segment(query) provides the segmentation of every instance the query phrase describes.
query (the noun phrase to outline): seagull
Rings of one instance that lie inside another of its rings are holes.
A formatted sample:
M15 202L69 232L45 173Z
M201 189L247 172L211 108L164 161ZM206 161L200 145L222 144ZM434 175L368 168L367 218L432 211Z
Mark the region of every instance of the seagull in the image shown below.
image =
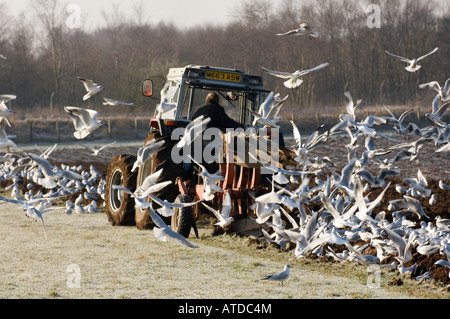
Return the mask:
M438 47L436 47L430 52L418 58L409 59L391 53L386 50L385 52L390 55L404 62L409 64L405 69L410 72L414 72L413 73L417 71L422 67L416 63L418 63L420 61L430 55L434 53L438 50Z
M202 195L203 200L211 201L214 198L216 193L220 193L224 191L218 184L219 182L225 180L220 171L213 174L209 173L205 167L195 160L192 156L188 155L187 157L192 160L195 164L199 166L201 170L198 174L203 180L203 185L204 191Z
M178 104L174 103L169 103L168 92L170 84L166 83L162 89L160 94L161 96L160 103L157 105L155 114L156 113L155 117L156 119L160 119L164 113L168 112L176 108Z
M0 58L6 60L7 60L7 57L5 55L1 54L0 53Z
M353 99L350 93L351 92L346 91L344 94L348 101L346 103L346 107L347 113L345 114L341 114L339 117L341 121L347 121L347 120L355 122L356 120L355 109L361 104L362 100L362 99L357 100L355 104L353 100Z
M261 280L263 280L278 281L283 287L283 282L289 278L290 274L290 269L291 267L288 263L286 266L285 264L284 270L268 276L262 278Z
M161 241L167 241L167 237L168 237L178 243L186 246L192 248L198 248L198 246L190 242L183 236L179 234L172 230L170 226L168 226L158 214L149 206L149 215L155 224L156 225L153 229L154 234L157 239Z
M319 70L328 66L330 64L327 62L324 63L319 65L311 69L302 71L298 70L293 73L276 71L269 70L263 67L262 66L263 70L272 75L280 78L287 79L289 79L283 83L285 86L290 89L294 89L300 86L303 82L303 81L300 77L309 73L315 71Z
M294 36L309 35L310 39L312 40L318 37L319 33L313 30L312 30L310 26L306 23L301 23L300 26L300 28L288 31L284 33L279 33L275 35L282 36L287 36L285 35Z
M147 144L139 149L137 153L137 158L132 167L131 172L134 172L137 168L141 166L155 153L164 145L165 141L161 140L157 142L156 142L155 138Z
M92 153L91 155L98 157L102 151L108 147L109 147L117 143L117 141L116 141L109 144L107 144L99 148L94 148L90 146L82 144L79 144L82 146L92 151Z
M103 90L103 87L100 85L91 80L80 77L77 78L82 82L87 92L84 96L83 99L85 101L89 99L91 97Z
M72 106L65 106L64 109L67 114L71 117L75 128L74 136L78 139L83 139L85 138L104 124L102 121L98 121L97 118L98 113L94 110L81 108Z
M70 170L64 170L53 167L47 160L43 158L32 153L28 153L28 155L39 167L45 178L39 179L40 184L45 187L49 189L56 187L56 182L54 181L56 178L65 177L72 179L78 180L82 180L84 178L79 174Z
M117 185L113 185L112 188L118 191L121 191L127 193L132 197L135 199L135 208L136 208L144 210L151 207L152 206L152 202L148 202L146 198L150 196L150 193L158 192L159 191L166 187L170 184L172 184L172 181L165 181L167 182L156 183L158 184L151 185L146 189L142 192L141 193L141 189L138 189L134 192L122 186Z
M285 101L287 100L288 96L282 99L279 96L279 94L274 95L274 92L271 92L263 103L261 104L258 112L253 111L250 107L248 110L255 118L252 125L255 126L259 123L266 126L273 127L280 127L276 123L282 119L278 115L278 114Z
M450 78L448 78L445 83L443 87L441 87L437 81L433 81L426 83L417 85L420 89L424 89L435 90L443 103L450 100Z
M166 217L170 217L175 213L174 209L179 208L189 207L194 205L198 203L199 201L195 202L185 203L171 203L167 200L163 200L151 194L147 195L152 199L152 201L158 204L158 205L162 207L156 210L161 216Z
M12 115L13 111L9 109L5 103L5 100L0 99L0 117Z
M450 104L450 102L447 102L438 108L438 110L434 111L433 111L430 113L425 114L425 116L434 122L445 126L446 124L441 118L443 117L449 108Z
M8 119L5 117L1 117L0 120L0 149L18 148L17 147L17 145L11 140L10 139L6 133L5 130L6 125L11 126Z
M189 145L197 138L201 135L206 127L206 126L210 121L212 119L208 118L204 119L204 115L202 115L195 119L186 126L183 136L176 145L177 148L182 148Z
M117 106L121 105L132 106L135 104L133 103L129 103L123 102L108 98L103 97L104 100L103 105L108 106Z
M0 200L1 200L15 204L20 205L21 209L26 212L26 216L35 220L35 221L40 220L44 229L44 235L46 240L47 237L44 220L42 215L47 212L52 210L61 209L59 208L54 208L40 209L40 204L45 201L50 201L56 199L56 197L43 199L39 198L31 200L23 200L11 199L0 196Z
M230 214L232 206L231 197L230 195L227 191L224 195L224 199L222 203L222 207L220 212L214 209L203 203L202 202L203 206L213 213L219 221L214 224L219 226L224 229L231 224L234 220L234 218L230 216Z

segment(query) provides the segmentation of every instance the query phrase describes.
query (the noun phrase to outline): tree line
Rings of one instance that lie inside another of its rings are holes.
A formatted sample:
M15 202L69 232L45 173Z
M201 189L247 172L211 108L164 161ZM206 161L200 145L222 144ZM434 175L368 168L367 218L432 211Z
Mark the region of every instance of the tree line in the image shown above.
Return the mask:
M77 76L91 79L105 87L102 96L136 104L133 110L147 110L150 102L141 96L140 82L149 75L165 75L170 67L198 64L234 68L253 74L263 75L266 88L290 96L289 105L295 107L343 106L345 91L350 91L354 98L363 99L366 105L385 104L414 104L419 100L431 105L430 94L417 88L418 84L436 80L442 85L449 76L450 62L450 5L448 1L386 0L286 0L277 5L269 0L243 0L233 11L231 22L223 26L208 24L182 29L170 23L152 23L150 19L145 19L143 2L135 7L133 17L123 17L118 4L103 12L104 26L92 31L68 26L66 4L60 0L30 0L31 19L24 16L14 17L10 15L6 4L0 2L0 9L4 22L0 26L0 51L7 59L0 59L0 94L17 94L17 100L12 102L15 109L25 113L38 105L58 113L65 105L83 106L89 103L93 106L101 104L100 99L87 102L82 101L84 88ZM294 90L285 89L282 80L263 72L261 67L286 72L311 68L328 61L329 67L305 76L303 85ZM386 50L398 55L411 58L430 52L435 46L440 48L435 54L420 62L423 68L414 74L404 70L406 64L386 54ZM320 34L318 38L279 36L275 34L298 28L301 22L306 22ZM380 28L374 27L367 22L378 18ZM378 16L367 8L370 4L379 9Z

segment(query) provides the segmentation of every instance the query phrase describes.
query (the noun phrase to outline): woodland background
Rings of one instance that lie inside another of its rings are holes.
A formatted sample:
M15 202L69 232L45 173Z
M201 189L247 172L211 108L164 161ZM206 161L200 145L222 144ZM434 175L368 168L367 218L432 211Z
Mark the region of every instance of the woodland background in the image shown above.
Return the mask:
M140 82L150 75L165 75L170 67L199 64L235 68L253 74L263 74L266 88L291 97L285 107L314 108L344 106L344 90L350 91L355 99L362 99L365 105L415 105L421 103L429 106L435 93L417 89L418 84L436 80L442 85L449 76L450 62L450 2L443 0L371 0L367 1L345 0L287 0L278 5L272 4L270 0L244 0L233 11L232 22L224 26L204 25L183 29L167 23L153 23L147 17L143 0L135 7L133 16L123 17L118 3L103 11L104 27L88 32L81 28L70 28L66 25L67 15L65 2L58 0L31 0L30 13L32 17L14 17L9 14L6 1L0 3L2 22L0 26L0 53L7 56L7 60L0 59L0 94L16 94L18 99L7 104L17 113L25 115L46 110L53 114L63 113L63 106L67 105L95 107L103 102L100 97L83 103L84 88L77 76L88 78L104 86L103 96L127 102L134 102L133 112L145 112L154 101L141 97ZM327 61L331 63L329 67L304 77L305 81L298 89L291 91L285 90L281 80L262 72L262 66L273 70L293 72L298 69L308 69ZM440 47L437 52L421 62L422 68L416 74L405 71L406 64L385 54L385 50L409 58L418 57L431 51L435 47ZM280 37L275 34L298 28L301 22L308 22L320 35L312 41L307 37ZM367 11L368 4L378 4L381 9L381 28L368 28L367 20L372 13Z

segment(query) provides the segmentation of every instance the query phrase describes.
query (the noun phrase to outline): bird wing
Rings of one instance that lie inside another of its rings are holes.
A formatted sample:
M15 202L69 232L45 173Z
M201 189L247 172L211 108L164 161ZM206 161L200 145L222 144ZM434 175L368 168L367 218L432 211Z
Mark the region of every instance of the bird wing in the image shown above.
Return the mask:
M311 72L319 70L324 68L330 65L328 64L330 63L326 62L324 63L323 63L313 68L308 70L304 70L300 72L300 75L305 75Z
M232 207L232 203L230 194L227 191L224 196L223 202L222 205L221 214L224 218L228 218L230 215L230 214Z
M291 79L293 75L293 73L277 71L269 70L263 67L262 67L264 71L265 71L270 74L277 77L285 79Z
M436 81L431 81L431 82L420 84L417 86L421 89L425 89L424 88L435 90L438 91L440 90L440 86L438 82Z
M445 95L449 95L450 93L450 78L448 78L445 83L443 89L443 91Z
M417 57L417 61L419 61L434 53L438 50L438 47L435 47L432 51L418 58Z
M278 33L275 35L282 36L287 35L298 34L299 29L294 29L296 30L291 30L284 33Z
M390 55L398 59L399 59L404 62L409 63L411 62L411 60L397 55L391 53L386 50L385 52Z
M299 148L303 147L302 146L302 141L301 134L296 124L291 120L290 122L291 122L293 130L293 135L296 142Z
M109 147L117 143L117 141L116 141L114 142L113 142L109 144L105 145L100 148L99 149L98 151L100 152L101 151L108 147Z
M163 169L160 169L160 170L146 177L140 187L143 191L144 191L150 187L152 185L158 180L162 173Z
M168 227L164 229L165 234L172 239L177 242L191 248L198 248L198 246L192 243L185 238L185 237L178 233L174 231L169 227Z
M218 221L225 221L223 216L216 210L202 202L202 205L215 215L216 218L220 220Z
M91 91L94 87L95 89L95 84L92 80L83 78L82 77L78 77L78 79L82 81L82 82L85 87L86 91Z
M84 126L84 124L79 115L79 111L78 113L79 107L67 106L63 108L66 112L71 118L73 122L74 126L77 131L83 128Z

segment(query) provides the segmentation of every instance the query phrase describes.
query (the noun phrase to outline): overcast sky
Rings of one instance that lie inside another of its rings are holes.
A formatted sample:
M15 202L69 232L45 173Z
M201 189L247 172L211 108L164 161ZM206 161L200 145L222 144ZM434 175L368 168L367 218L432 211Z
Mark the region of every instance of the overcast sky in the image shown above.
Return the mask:
M173 23L179 27L183 28L187 28L206 23L217 25L222 25L228 23L231 19L234 11L242 0L142 0L145 7L145 16L150 23L156 23L162 20ZM131 16L133 5L137 3L139 4L141 0L61 0L61 3L68 5L75 4L79 6L79 12L85 28L90 29L97 27L99 23L103 23L102 11L111 12L113 4L119 4L121 11L126 15ZM30 0L18 0L10 1L0 0L0 2L6 4L9 12L16 15L29 7Z

